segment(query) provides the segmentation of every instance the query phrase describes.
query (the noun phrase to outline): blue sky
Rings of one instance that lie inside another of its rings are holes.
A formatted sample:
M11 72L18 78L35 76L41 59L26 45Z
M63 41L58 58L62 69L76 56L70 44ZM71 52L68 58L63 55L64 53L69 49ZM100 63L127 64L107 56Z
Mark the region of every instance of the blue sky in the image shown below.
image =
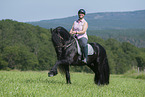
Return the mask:
M35 21L53 19L58 18L62 18L77 15L77 11L81 8L83 8L85 9L87 13L108 12L117 12L141 10L145 10L145 0L0 0L0 20L5 19L12 19L21 22Z

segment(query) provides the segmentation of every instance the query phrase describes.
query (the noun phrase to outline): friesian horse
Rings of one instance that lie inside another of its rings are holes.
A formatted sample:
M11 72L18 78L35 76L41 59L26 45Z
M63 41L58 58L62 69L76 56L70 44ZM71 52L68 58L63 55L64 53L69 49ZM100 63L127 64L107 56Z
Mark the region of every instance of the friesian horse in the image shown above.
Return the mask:
M74 66L82 66L87 65L95 74L94 80L95 84L100 85L108 85L109 83L109 78L110 72L109 68L108 61L105 49L99 44L97 43L89 43L93 48L95 52L94 53L93 55L89 55L88 58L87 64L85 64L80 61L81 59L81 55L78 54L77 44L75 38L69 34L69 33L65 28L61 27L58 27L53 30L51 28L52 40L56 53L57 53L57 60L55 64L49 72L48 75L50 77L57 75L57 67L66 74L66 82L69 84L71 84L69 69L69 66L73 65Z

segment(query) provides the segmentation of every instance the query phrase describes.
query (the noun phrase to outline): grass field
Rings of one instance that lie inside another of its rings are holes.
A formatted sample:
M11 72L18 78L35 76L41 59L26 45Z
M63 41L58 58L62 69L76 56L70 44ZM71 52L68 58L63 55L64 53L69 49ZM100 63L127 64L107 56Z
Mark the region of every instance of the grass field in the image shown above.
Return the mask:
M27 71L23 72L19 71L0 71L0 97L145 97L145 80L129 78L125 78L121 75L111 75L110 80L110 84L106 86L98 86L93 83L94 76L93 74L81 73L71 73L71 78L72 84L66 84L65 79L65 77L59 74L58 75L54 77L50 77L50 79L47 75L47 72L41 71L42 72Z

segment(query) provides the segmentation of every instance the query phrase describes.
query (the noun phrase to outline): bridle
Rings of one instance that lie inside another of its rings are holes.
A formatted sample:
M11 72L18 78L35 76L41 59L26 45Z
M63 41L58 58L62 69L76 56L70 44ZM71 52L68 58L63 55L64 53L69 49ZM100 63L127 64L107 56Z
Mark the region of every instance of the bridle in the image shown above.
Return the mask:
M55 46L55 48L64 48L64 50L71 46L75 41L74 39L74 41L66 45L67 44L60 46ZM58 34L56 35L62 40L64 40L64 38Z

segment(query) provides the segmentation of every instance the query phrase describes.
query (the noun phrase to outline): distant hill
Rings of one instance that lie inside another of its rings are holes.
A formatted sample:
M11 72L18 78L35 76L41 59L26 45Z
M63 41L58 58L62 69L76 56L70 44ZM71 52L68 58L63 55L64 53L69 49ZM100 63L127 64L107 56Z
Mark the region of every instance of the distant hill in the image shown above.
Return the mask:
M145 29L145 10L140 10L138 11L121 12L106 12L94 13L90 13L85 16L85 18L87 21L89 25L88 31L89 30L96 30L113 29ZM41 27L49 29L50 28L54 28L58 26L62 26L69 30L70 30L71 27L74 21L74 20L78 19L78 16L71 16L73 17L61 18L59 19L45 20L33 22L27 22L30 24L35 25L39 25Z

